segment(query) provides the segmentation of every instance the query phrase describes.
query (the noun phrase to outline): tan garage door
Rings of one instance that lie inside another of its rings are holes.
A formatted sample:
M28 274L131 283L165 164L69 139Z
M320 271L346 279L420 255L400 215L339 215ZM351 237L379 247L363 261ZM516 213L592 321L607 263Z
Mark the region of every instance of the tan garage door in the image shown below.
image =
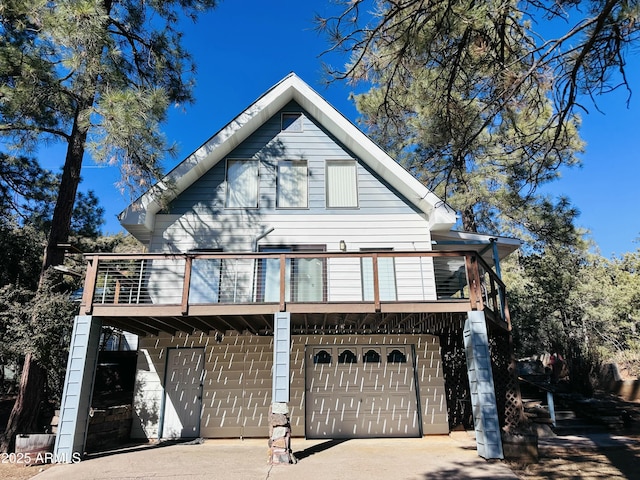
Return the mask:
M414 372L414 356L412 345L332 345L306 346L306 396L305 400L306 436L310 438L417 437L421 435Z

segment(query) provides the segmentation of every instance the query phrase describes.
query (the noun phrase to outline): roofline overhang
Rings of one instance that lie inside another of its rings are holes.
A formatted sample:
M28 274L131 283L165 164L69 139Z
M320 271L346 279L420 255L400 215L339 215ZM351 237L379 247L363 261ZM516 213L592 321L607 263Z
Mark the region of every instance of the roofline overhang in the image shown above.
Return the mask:
M491 235L479 233L450 230L451 231L436 232L432 233L432 245L434 250L470 250L477 251L488 263L493 264L493 249L491 248L494 244L497 248L499 260L503 259L516 251L522 246L523 242L517 238L495 235Z

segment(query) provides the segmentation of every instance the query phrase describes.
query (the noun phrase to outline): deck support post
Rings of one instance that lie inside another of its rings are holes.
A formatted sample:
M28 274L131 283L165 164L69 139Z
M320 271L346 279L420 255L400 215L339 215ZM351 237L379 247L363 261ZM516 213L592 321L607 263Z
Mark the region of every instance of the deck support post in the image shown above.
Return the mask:
M60 410L60 415L54 449L54 457L57 463L70 463L79 461L84 454L85 445L89 422L89 415L91 404L91 399L97 361L102 323L100 319L89 315L81 315L75 317L69 349L69 353Z
M478 455L486 459L500 459L504 458L501 438L501 434L492 371L485 316L483 311L468 311L464 329L464 343L467 366Z
M273 347L274 351L273 364L272 393L272 402L269 412L269 460L271 464L283 463L287 464L296 463L290 445L291 429L288 403L290 399L290 353L291 339L290 312L277 312L274 316L274 336Z

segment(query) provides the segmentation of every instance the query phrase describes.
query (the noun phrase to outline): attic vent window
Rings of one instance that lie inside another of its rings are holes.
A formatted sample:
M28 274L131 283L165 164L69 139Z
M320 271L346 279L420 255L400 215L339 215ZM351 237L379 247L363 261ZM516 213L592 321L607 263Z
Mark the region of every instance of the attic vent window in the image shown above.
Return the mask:
M297 113L282 113L281 118L281 130L284 132L303 132L303 118L302 113Z

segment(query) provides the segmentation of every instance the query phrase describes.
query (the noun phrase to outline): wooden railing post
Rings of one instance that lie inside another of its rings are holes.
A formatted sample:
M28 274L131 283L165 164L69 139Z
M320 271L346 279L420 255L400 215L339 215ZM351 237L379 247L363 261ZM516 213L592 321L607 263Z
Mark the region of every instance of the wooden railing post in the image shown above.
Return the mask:
M465 260L469 285L469 295L472 310L484 310L483 302L479 269L477 259L475 255L466 255Z
M372 267L374 298L374 307L377 313L381 310L380 299L380 290L379 292L380 285L378 272L378 256L375 252L372 255Z
M280 303L279 308L281 312L285 312L286 294L286 254L280 254Z
M182 307L182 315L188 315L189 307L189 300L190 280L192 268L192 263L193 259L191 256L187 256L185 260L185 267L183 284L182 299L181 303Z
M98 263L97 257L89 257L88 260L86 273L82 298L80 308L80 315L89 315L92 313L93 303L93 298L97 281Z

